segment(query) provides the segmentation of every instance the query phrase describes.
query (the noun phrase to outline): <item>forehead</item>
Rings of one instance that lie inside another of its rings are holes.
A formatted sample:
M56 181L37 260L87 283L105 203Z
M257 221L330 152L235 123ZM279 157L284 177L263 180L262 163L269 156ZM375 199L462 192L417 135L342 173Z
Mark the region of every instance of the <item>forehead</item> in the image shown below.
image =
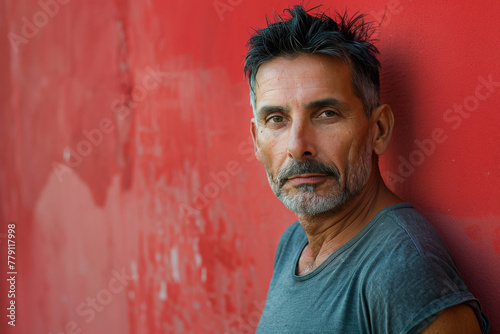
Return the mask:
M341 60L337 58L325 55L302 55L295 58L287 58L279 57L263 64L257 72L255 89L257 106L264 104L281 104L306 103L315 99L332 97L347 103L351 102L355 103L356 98L352 92L351 75L350 67Z

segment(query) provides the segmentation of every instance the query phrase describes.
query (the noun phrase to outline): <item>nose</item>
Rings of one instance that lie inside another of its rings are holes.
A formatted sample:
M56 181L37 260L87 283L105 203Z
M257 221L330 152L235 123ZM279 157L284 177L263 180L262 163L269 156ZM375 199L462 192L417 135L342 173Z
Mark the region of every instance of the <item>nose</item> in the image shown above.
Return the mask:
M314 143L314 130L308 120L304 119L295 119L291 124L290 128L287 152L289 157L298 161L303 161L309 158L313 158L316 154L316 151Z

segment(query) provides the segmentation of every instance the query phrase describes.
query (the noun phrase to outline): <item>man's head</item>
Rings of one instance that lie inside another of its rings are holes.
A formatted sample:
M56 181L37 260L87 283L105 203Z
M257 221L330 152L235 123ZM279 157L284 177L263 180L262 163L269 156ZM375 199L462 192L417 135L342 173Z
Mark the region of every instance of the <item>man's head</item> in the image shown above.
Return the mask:
M323 13L316 16L310 15L302 6L294 6L293 8L284 10L290 15L289 19L275 15L275 22L268 21L268 27L256 31L247 43L249 50L247 54L244 70L248 77L250 87L251 101L255 113L256 98L255 93L255 77L261 65L277 57L293 58L305 54L323 54L332 56L342 60L352 68L352 84L354 93L363 101L365 112L369 116L372 110L380 104L380 97L379 72L380 64L376 57L379 52L370 40L372 31L370 24L365 22L361 14L349 18L346 13L338 16L337 22Z
M273 23L252 37L245 67L249 76L255 117L251 129L257 157L265 166L272 189L288 208L299 214L316 215L324 212L337 210L361 193L370 178L377 173L376 156L383 153L388 145L392 128L392 113L387 105L378 106L378 62L374 55L376 49L366 40L356 43L364 45L365 51L358 50L361 46L344 46L350 43L349 38L357 39L367 32L356 31L355 24L344 16L340 25L323 16L319 19L311 17L299 7L293 7L291 20ZM305 44L305 50L294 53L287 47L296 48ZM362 57L368 57L368 63L375 64L374 68L362 63ZM326 25L333 31L335 38L326 33ZM356 88L355 79L364 77L360 85ZM324 46L321 39L328 39L331 46ZM356 56L351 56L350 49L356 49ZM353 58L359 63L357 73ZM332 41L338 41L340 46L336 46ZM343 32L339 36L339 26Z

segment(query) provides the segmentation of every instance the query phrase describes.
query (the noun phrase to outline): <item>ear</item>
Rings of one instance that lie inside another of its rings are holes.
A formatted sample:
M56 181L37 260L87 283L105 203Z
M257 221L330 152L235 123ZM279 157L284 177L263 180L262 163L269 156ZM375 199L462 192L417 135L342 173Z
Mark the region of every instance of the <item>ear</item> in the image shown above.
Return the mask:
M263 160L259 143L258 142L257 135L258 137L258 129L255 118L252 118L251 123L250 131L252 136L254 146L255 156L259 162L263 163Z
M373 134L373 147L374 153L380 156L385 152L389 145L391 137L394 124L394 116L391 109L389 105L383 104L373 110L371 117L371 123Z

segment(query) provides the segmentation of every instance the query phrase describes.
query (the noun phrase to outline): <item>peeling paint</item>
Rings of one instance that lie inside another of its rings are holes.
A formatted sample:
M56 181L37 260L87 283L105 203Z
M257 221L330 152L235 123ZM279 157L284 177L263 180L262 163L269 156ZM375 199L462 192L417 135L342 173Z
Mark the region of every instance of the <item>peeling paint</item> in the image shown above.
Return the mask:
M160 284L160 291L158 296L159 300L163 300L163 301L167 299L167 284L163 281L161 281Z
M0 52L0 95L0 214L3 222L15 221L18 227L19 275L19 322L15 333L64 333L66 324L74 320L84 333L230 333L253 332L261 309L254 304L265 300L277 242L283 230L296 218L273 196L261 165L255 159L248 128L252 114L248 99L248 87L242 72L248 28L264 21L265 7L283 9L289 3L281 0L272 3L244 2L224 13L222 22L211 1L189 4L179 1L134 1L67 2L16 54L5 37ZM381 81L382 101L389 103L396 114L396 126L390 148L380 161L381 171L397 171L400 160L415 148L415 140L428 138L435 128L443 126L443 113L475 90L480 75L500 82L500 55L498 25L500 2L490 1L481 6L462 0L453 3L401 1L397 15L386 16L377 36L382 65ZM497 87L463 123L459 131L447 131L448 138L414 173L394 189L399 196L414 203L434 224L448 244L468 285L480 300L494 331L500 328L499 287L496 278L500 277L499 166L498 134L500 94ZM8 0L0 3L0 36L21 32L24 17L31 19L41 8L38 2ZM80 303L106 289L114 271L122 268L125 283L109 305L88 323L76 313ZM387 0L355 1L348 5L369 11L386 9ZM87 141L92 151L73 167L68 165ZM101 141L95 131L107 118L111 130ZM0 333L14 333L5 322L0 322ZM52 165L55 161L62 166L58 179ZM415 29L415 22L421 22L423 12L426 24ZM6 257L0 255L0 267L5 268ZM460 43L451 38L460 30ZM234 171L227 180L220 175Z
M204 284L207 280L207 270L204 266L201 271L201 280Z
M133 279L136 281L140 278L139 277L137 266L137 263L135 261L131 261L130 265Z
M181 279L180 278L179 260L177 248L172 248L170 252L171 258L172 272L172 276L175 282L179 283Z

